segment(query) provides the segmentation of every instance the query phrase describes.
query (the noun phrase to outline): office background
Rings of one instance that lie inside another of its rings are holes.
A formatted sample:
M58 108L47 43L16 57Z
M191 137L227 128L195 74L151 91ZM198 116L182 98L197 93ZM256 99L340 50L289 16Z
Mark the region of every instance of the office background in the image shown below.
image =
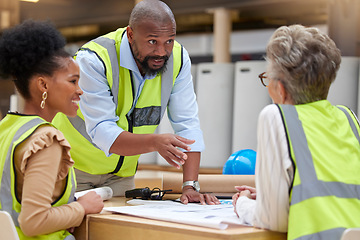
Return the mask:
M359 95L360 17L360 0L189 0L164 0L173 11L177 22L177 39L189 52L193 65L192 71L194 80L194 85L199 105L199 116L204 134L206 149L203 154L201 168L221 168L229 156L235 151L248 148L256 150L256 129L257 117L261 109L271 102L266 90L258 80L257 75L265 70L264 54L267 41L277 27L297 23L309 26L315 26L328 33L342 51L343 59L337 78L330 90L328 99L334 104L343 104L353 109L356 113L360 112ZM42 0L35 2L12 0L0 0L0 32L27 19L51 20L67 39L67 50L74 54L79 46L93 38L127 25L130 13L137 0ZM0 84L0 110L3 116L11 107L16 109L20 103L9 100L15 91L11 80L2 80ZM155 153L150 153L140 157L140 164L166 165L165 160ZM172 131L166 116L157 130L158 133Z

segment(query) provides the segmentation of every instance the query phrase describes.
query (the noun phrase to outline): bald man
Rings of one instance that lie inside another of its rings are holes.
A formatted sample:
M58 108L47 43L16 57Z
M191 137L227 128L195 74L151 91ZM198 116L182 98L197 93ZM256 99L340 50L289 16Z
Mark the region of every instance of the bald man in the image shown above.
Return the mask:
M112 188L115 196L124 196L125 191L134 188L134 179L140 154L157 151L171 166L183 169L183 184L181 200L185 204L189 202L198 202L218 205L218 200L214 195L200 193L198 175L201 152L205 147L198 117L198 109L191 76L191 62L187 51L175 40L176 32L176 22L171 9L163 2L156 0L144 0L137 4L132 11L128 26L94 39L81 47L76 56L81 71L79 84L83 91L78 116L72 120L60 115L56 116L54 123L65 135L72 147L71 153L75 163L78 191L107 185ZM166 111L175 133L153 134L156 128Z

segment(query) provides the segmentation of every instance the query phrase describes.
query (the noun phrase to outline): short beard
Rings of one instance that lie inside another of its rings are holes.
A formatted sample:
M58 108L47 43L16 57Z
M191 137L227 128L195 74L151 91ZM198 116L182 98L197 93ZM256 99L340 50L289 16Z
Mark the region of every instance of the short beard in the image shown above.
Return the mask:
M136 62L140 64L142 72L141 74L152 76L156 75L157 73L161 73L161 74L166 71L166 68L167 62L169 58L168 56L146 56L142 62L138 57L140 55L138 50L136 41L135 40L129 45L131 46L131 50L136 61ZM157 69L150 68L149 64L148 66L148 61L151 59L164 59L164 64L161 68Z
M136 59L140 64L142 68L142 70L145 74L146 75L152 76L158 74L156 73L161 73L161 74L166 71L166 68L167 62L169 58L168 56L158 57L160 56L146 56L143 61L141 61L138 59ZM163 66L157 69L150 68L149 64L148 66L148 61L151 59L163 59L164 61L164 62Z

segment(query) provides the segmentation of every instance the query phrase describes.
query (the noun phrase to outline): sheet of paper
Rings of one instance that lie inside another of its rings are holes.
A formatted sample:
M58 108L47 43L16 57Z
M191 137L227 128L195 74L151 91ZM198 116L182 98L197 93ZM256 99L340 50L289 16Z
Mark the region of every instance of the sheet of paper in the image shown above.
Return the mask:
M228 228L229 224L235 224L240 226L239 220L234 212L232 204L227 203L218 205L205 205L190 203L186 205L172 201L148 201L143 205L116 207L107 207L103 210L119 213L154 219L193 225L212 228L223 229ZM135 201L131 200L133 204L139 204L139 201Z

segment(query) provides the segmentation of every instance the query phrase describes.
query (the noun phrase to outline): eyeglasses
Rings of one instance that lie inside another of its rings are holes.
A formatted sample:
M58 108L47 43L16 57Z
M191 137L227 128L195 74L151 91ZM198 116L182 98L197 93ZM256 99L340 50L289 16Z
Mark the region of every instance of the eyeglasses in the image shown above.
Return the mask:
M147 187L144 188L138 188L130 190L127 190L125 193L125 197L128 198L140 198L144 200L149 200L147 199L156 200L162 200L163 196L168 192L173 190L161 190L161 189L156 187L151 190Z
M259 75L258 77L260 78L261 82L263 85L263 86L267 87L269 84L269 79L266 75L266 72L264 72L260 74Z

